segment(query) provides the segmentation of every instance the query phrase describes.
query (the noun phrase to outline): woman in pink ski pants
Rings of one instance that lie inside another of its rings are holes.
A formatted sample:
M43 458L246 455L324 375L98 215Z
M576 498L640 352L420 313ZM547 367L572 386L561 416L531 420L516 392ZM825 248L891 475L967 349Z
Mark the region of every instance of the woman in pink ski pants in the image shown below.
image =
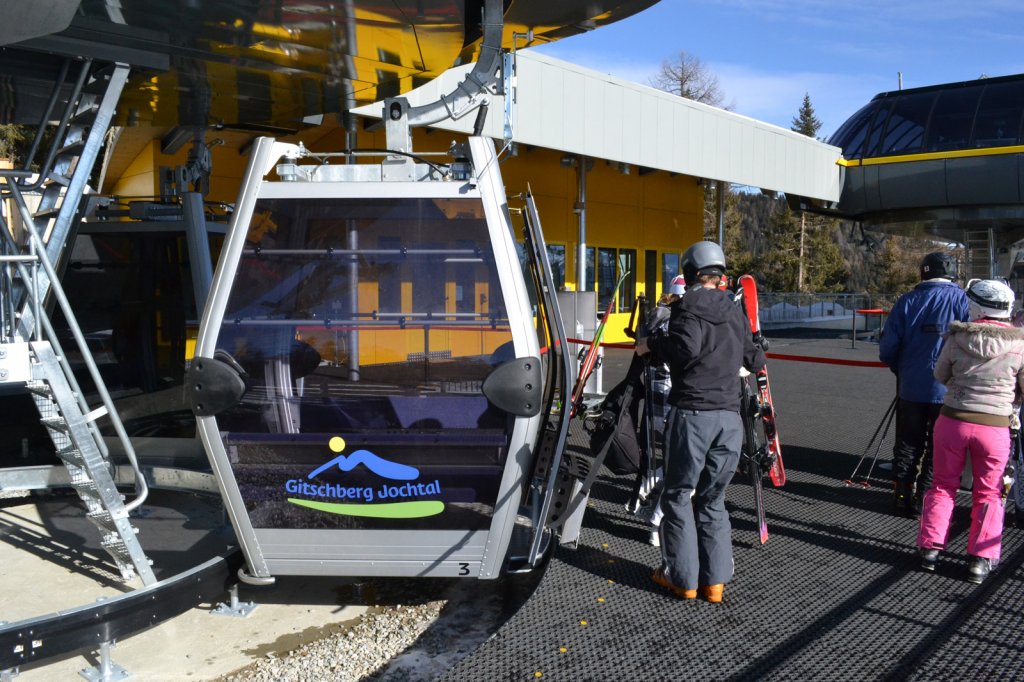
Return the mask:
M973 477L971 521L967 550L969 555L968 580L981 583L999 560L1004 513L1001 496L1002 478L1011 450L1010 430L1024 385L1024 330L1013 327L1008 321L1014 300L1013 291L999 280L974 280L968 285L967 292L972 322L952 322L933 373L948 389L933 431L933 486L925 493L917 543L923 569L934 571L940 551L946 548L956 495L968 452L971 459Z

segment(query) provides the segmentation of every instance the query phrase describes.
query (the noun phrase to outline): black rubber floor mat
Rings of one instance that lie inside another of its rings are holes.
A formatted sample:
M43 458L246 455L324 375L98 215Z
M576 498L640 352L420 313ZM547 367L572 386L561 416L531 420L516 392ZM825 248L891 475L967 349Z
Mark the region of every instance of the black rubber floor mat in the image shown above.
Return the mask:
M558 549L533 597L493 637L446 674L444 680L640 680L725 679L734 680L1019 679L1024 668L1024 531L1008 527L1003 538L1003 562L981 586L965 582L969 493L960 493L949 546L934 574L922 572L914 548L917 522L891 514L892 495L883 468L869 488L844 484L895 393L892 374L883 369L775 361L770 369L789 482L781 489L765 488L769 541L759 545L753 515L753 491L738 474L727 495L732 516L736 571L722 604L679 600L652 583L650 575L661 559L658 549L647 544L649 527L623 509L632 485L628 478L604 477L595 487L578 549ZM817 343L823 356L843 357L843 349L832 341L799 341L799 352L814 355ZM570 448L587 448L581 428L574 424ZM882 463L891 459L891 434L880 450ZM875 351L861 344L850 356L858 359Z

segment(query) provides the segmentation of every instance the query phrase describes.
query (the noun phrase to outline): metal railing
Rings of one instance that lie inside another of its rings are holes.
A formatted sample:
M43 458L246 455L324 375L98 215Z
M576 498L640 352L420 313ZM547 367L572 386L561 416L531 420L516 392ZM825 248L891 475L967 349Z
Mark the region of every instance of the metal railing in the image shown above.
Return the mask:
M27 245L18 245L9 228L9 218L0 211L0 234L2 245L4 272L0 282L0 306L5 307L3 340L16 340L15 312L9 309L8 301L20 300L17 294L19 280L29 308L35 312L34 326L31 337L23 340L45 339L54 348L67 381L85 415L91 411L48 316L43 314L41 289L45 286L40 281L40 266L48 279L50 293L63 313L90 377L106 410L106 414L124 450L135 477L135 499L125 504L125 510L131 512L143 504L148 494L148 485L138 463L135 451L102 378L93 356L53 266L46 254L46 245L36 229L33 217L18 184L7 179L12 171L0 171L0 178L4 178L16 208L21 214ZM88 427L104 459L110 459L107 447L94 421L90 421Z
M836 320L836 328L851 329L851 320L859 315L858 310L883 308L887 311L897 296L888 294L846 293L791 293L761 292L758 296L760 322L765 326L800 325L816 326ZM838 324L845 320L843 325Z

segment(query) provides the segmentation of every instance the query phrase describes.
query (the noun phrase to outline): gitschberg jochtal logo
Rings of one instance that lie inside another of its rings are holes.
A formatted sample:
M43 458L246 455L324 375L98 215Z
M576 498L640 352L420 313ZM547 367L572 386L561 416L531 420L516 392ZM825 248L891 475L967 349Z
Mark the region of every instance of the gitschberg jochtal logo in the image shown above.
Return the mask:
M438 479L428 483L416 482L420 474L417 468L385 459L367 450L359 449L348 455L341 454L310 472L305 479L289 479L285 485L286 492L321 499L286 498L292 504L334 514L378 518L420 518L440 514L445 508L444 502L434 499L408 499L439 495L441 491ZM311 481L318 475L334 467L343 472L350 472L361 465L383 479L406 482L401 484L382 483L376 490L373 486L347 486L343 483L323 483ZM342 453L346 444L342 437L332 437L328 444L331 452Z

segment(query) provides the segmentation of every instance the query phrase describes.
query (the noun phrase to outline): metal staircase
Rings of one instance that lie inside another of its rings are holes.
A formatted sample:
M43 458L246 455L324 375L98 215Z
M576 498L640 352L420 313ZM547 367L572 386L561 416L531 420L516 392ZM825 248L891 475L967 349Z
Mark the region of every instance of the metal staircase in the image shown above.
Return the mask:
M24 169L0 172L3 193L11 202L4 202L0 288L0 385L22 382L31 394L59 457L70 474L71 484L83 501L87 516L100 530L102 547L110 554L126 582L138 576L146 586L157 582L149 561L142 549L128 515L143 504L149 491L133 449L69 303L61 287L56 267L80 218L78 209L129 70L124 64L111 64L98 68L90 61L83 62L73 86L61 80L71 68L68 64L54 90ZM46 312L47 301L60 307L102 404L94 408L88 404ZM122 444L135 475L135 498L127 505L114 483L114 468L97 420L107 418ZM37 175L29 169L56 101L64 98L65 109L57 128L56 143L49 149ZM28 193L39 195L39 206L33 214L25 198ZM22 224L17 230L6 208L12 202Z
M128 76L129 66L118 63L97 64L90 60L83 60L77 67L77 72L73 79L68 74L76 69L67 63L56 83L27 159L16 182L9 182L18 193L39 195L38 204L31 216L31 222L42 239L46 256L51 263L59 264L65 248L81 218L79 208L111 122L116 105ZM64 109L55 129L55 141L42 159L34 159L43 138L43 132L65 90ZM24 293L16 288L13 292L15 306L23 309L16 331L26 338L35 318ZM39 273L38 290L41 300L46 300L50 279L45 273ZM39 170L37 174L31 173L29 167L38 160ZM23 223L29 222L27 215L22 214Z
M994 276L995 245L993 230L990 228L977 230L964 230L963 241L965 248L964 276L966 281L977 278L989 278Z
M94 424L96 420L109 414L105 405L85 413L69 381L61 362L49 342L37 341L29 344L31 379L25 385L32 394L41 417L41 422L47 429L60 457L71 476L71 484L85 504L87 517L101 530L101 546L110 554L124 579L131 580L138 574L146 585L155 582L151 566L136 537L137 530L131 525L128 509L115 485L113 467L100 445L101 440Z

